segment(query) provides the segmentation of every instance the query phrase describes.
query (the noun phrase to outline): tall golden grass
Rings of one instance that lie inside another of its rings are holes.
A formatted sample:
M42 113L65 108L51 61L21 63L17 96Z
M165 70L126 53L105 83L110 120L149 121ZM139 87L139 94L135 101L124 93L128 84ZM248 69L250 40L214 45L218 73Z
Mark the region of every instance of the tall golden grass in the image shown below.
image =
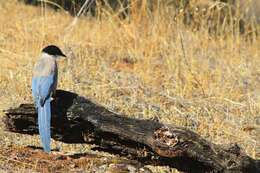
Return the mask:
M59 61L59 81L58 88L72 91L95 100L112 110L126 115L138 118L151 118L158 117L162 122L186 127L195 131L204 137L216 143L225 143L236 142L244 148L248 154L254 158L260 158L259 143L259 137L257 133L260 123L260 44L259 38L255 37L249 42L236 33L216 37L210 34L206 25L199 30L195 32L185 26L181 20L174 20L168 15L170 10L162 10L163 5L151 14L145 7L147 2L132 7L131 20L121 20L114 14L104 11L99 19L84 17L80 17L72 28L68 29L74 19L69 14L62 10L57 12L48 8L44 4L40 7L28 6L12 0L0 1L0 98L0 109L5 109L23 102L32 102L30 85L32 68L42 48L49 44L55 44L61 47L69 57ZM9 134L0 131L0 137L8 144L12 143L24 145L34 143L39 146L37 139L23 136L19 142Z

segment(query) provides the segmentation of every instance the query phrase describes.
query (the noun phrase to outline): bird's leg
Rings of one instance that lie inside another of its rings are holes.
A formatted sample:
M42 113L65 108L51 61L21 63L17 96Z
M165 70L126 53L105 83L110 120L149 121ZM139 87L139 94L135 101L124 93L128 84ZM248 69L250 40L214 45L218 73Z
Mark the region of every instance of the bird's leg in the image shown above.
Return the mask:
M50 100L54 100L56 103L57 98L56 95L56 91L57 90L53 91L51 97L52 99Z
M56 89L55 91L53 91L51 96L51 100L53 103L55 108L57 104Z

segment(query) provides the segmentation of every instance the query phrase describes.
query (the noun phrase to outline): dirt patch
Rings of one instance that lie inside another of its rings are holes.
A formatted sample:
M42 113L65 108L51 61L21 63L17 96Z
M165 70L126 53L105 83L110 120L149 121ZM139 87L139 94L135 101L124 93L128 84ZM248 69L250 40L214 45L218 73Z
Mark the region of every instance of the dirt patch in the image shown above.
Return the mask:
M73 154L57 152L46 153L39 149L32 147L26 147L24 148L20 147L10 146L6 148L0 148L0 171L17 172L25 171L34 172L96 172L151 172L147 168L143 168L139 163L134 161L130 161L126 159L121 159L93 154L85 153L75 153Z

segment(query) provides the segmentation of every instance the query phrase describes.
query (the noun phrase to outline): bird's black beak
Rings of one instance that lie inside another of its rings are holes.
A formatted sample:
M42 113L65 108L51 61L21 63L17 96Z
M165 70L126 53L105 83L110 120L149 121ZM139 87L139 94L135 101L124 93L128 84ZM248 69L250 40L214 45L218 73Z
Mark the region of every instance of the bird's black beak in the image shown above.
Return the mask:
M60 56L67 57L66 55L62 53Z

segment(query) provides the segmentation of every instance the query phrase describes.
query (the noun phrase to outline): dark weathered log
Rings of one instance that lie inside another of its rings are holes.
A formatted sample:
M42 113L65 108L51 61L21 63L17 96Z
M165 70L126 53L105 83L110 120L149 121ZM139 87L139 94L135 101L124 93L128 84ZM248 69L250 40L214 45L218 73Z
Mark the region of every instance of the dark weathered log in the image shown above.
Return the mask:
M77 94L60 90L57 93L57 99L52 104L52 139L59 140L68 143L82 143L97 144L97 149L126 156L132 159L136 159L145 164L166 165L176 168L182 171L191 172L247 172L251 173L260 172L260 162L249 157L241 150L239 146L235 144L225 147L208 142L197 134L187 129L181 127L166 125L156 121L150 120L140 120L121 116L83 97L78 96ZM30 134L38 134L37 123L37 116L33 104L22 104L17 108L10 109L5 111L6 116L3 119L6 130L17 133Z

